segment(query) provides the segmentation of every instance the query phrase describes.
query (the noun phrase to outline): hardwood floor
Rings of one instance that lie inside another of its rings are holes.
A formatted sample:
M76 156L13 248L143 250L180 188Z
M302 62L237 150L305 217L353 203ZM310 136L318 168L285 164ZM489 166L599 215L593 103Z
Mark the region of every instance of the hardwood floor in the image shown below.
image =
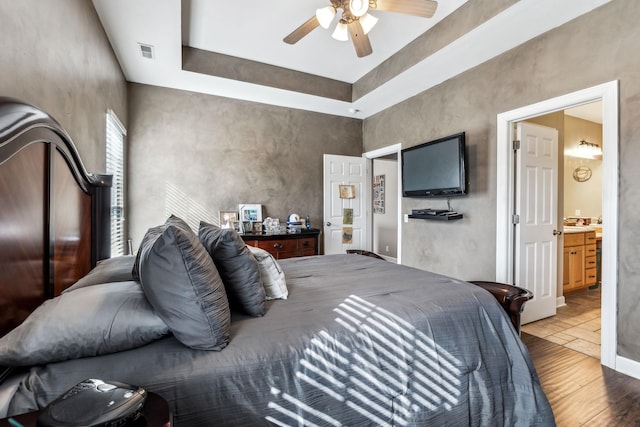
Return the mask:
M561 427L580 426L640 426L640 381L601 366L598 359L547 340L522 332L522 339L529 350L542 385L553 409L557 425Z

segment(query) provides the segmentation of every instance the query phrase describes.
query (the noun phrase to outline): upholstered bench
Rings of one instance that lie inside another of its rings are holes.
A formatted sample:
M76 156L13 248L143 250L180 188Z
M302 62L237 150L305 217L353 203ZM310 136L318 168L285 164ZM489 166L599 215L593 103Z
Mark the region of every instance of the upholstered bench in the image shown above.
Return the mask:
M483 288L490 292L498 301L508 314L518 334L520 333L520 318L525 306L525 303L533 298L533 294L528 290L512 285L495 282L485 281L471 281L469 282Z
M377 254L373 252L365 250L355 249L349 249L345 251L348 254L357 254L371 257L379 259L384 260L384 258Z

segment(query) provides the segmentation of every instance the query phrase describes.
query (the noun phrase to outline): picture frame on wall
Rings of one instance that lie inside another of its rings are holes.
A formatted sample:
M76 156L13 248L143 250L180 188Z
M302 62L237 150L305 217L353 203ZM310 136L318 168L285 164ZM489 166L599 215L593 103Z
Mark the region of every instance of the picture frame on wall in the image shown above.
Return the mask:
M248 222L263 221L262 214L262 204L239 204L239 216L241 221Z
M343 224L348 225L353 224L353 209L351 208L344 208L343 211Z
M342 199L351 199L356 197L355 191L355 185L349 184L341 184L337 187L339 187L339 197Z
M343 226L342 231L342 243L345 244L352 244L353 242L353 227L349 226Z
M373 187L373 212L377 214L385 214L385 174L374 176Z

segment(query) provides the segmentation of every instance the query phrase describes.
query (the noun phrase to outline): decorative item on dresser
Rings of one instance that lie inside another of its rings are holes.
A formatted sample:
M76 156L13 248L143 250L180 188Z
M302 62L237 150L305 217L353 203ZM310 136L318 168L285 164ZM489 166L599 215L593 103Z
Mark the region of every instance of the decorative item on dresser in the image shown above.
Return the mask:
M297 233L267 234L269 233L246 233L241 236L247 245L257 247L265 250L272 254L276 259L281 259L304 256L319 255L319 229L312 228L308 229L304 229Z

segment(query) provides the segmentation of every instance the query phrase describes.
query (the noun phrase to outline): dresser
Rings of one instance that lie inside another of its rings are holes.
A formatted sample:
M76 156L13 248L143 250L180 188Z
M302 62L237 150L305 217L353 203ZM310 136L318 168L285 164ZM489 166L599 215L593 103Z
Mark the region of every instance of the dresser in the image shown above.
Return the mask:
M275 234L269 233L254 234L250 233L240 235L247 245L257 247L265 250L272 254L276 259L281 259L319 254L319 238L320 230L312 228L308 230L305 229L298 233Z

